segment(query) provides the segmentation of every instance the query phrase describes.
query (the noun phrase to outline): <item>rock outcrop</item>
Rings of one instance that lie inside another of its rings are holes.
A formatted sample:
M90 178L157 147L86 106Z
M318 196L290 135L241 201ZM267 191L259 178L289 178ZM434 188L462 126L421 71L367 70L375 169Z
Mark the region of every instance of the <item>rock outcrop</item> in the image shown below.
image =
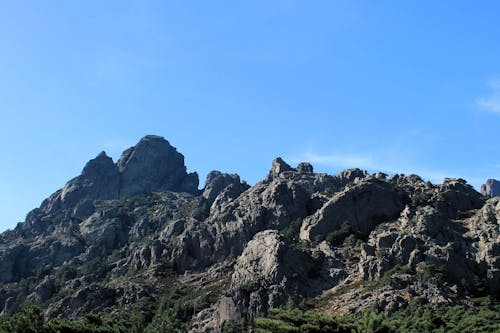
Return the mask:
M393 189L391 185L386 182L374 179L370 179L365 181L361 181L351 187L346 188L332 197L324 206L313 215L304 220L301 227L300 236L301 240L311 241L318 237L325 236L329 233L340 229L344 223L349 226L350 230L362 236L366 236L380 223L390 220L399 215L404 206L401 200L401 195Z
M488 179L485 184L482 184L480 190L482 194L488 197L491 197L500 196L500 181L499 181L495 179Z
M183 156L162 137L152 135L148 135L139 141L137 145L126 150L120 158L117 164L120 174L120 197L127 197L135 195L161 191L174 191L185 192L195 194L198 190L198 177L196 173L187 174Z
M250 187L238 175L214 171L208 174L203 190L199 190L197 173L187 173L183 156L162 137L146 136L135 146L125 151L117 164L103 152L87 163L82 172L27 215L26 222L0 235L0 312L8 314L18 310L23 299L42 303L47 317L72 318L96 311L129 313L141 305L147 318L152 318L159 298L171 297L168 301L183 309L183 321L191 323L191 333L211 332L219 333L225 325L254 318L274 307L307 303L326 311L360 313L365 307L375 307L389 314L402 308L418 296L433 305L467 304L472 297L483 296L500 297L500 233L500 197L486 198L461 179L447 179L441 184L426 182L416 175L375 173L371 175L361 169L349 169L334 175L315 173L312 164L302 162L294 168L280 158L275 159L266 178ZM491 196L495 183L490 182L484 195Z
M285 302L286 296L285 292L288 282L284 256L286 249L276 230L267 230L256 234L252 240L248 243L243 252L236 262L232 276L231 285L231 289L222 297L218 306L220 311L220 323L229 320L240 320L242 314L249 314L253 317L259 313L265 313L269 308L276 307Z
M102 200L117 199L120 191L120 176L118 167L113 162L111 158L107 156L105 152L101 152L96 158L88 162L84 168L81 175L69 181L62 190L60 198L62 208L75 208L74 214L78 216L83 216L87 215L93 211L93 201L98 200Z
M294 169L284 161L281 157L277 157L277 158L273 160L271 169L268 174L267 178L268 182L277 177L279 177L280 174L284 172L293 171Z
M130 198L137 195L149 195L154 192L174 191L197 195L198 177L196 173L187 174L183 156L163 138L158 136L146 136L135 146L125 151L117 164L103 152L86 164L81 174L73 179L43 202L41 206L28 214L25 223L20 223L13 232L18 236L32 241L27 245L7 244L0 249L2 261L0 265L0 282L9 282L16 281L36 272L43 271L44 266L54 266L81 254L89 243L99 239L107 250L111 250L127 242L129 225L118 215L116 210L108 211L97 208L100 202ZM76 237L64 238L60 234L68 234ZM43 242L39 237L46 237Z
M222 173L219 171L212 171L207 176L204 189L202 193L202 197L209 207L215 202L216 206L234 199L250 187L246 182L241 182L239 175L233 174Z
M101 200L110 200L148 194L154 192L172 191L189 193L195 195L199 194L198 185L199 181L197 173L187 173L184 163L184 157L161 136L148 135L141 139L137 145L125 150L116 165L104 151L87 163L80 175L72 179L60 190L51 195L48 199L44 200L40 207L27 214L26 224L20 225L18 230L23 232L24 237L32 237L38 234L53 231L48 221L54 219L56 215L65 215L60 219L66 219L70 217L81 218L90 216L95 210L95 202Z

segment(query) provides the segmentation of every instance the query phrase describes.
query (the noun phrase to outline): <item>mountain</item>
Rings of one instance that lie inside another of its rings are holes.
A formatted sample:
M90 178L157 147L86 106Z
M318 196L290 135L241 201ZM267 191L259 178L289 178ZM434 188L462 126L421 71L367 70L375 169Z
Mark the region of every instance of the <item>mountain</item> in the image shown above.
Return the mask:
M480 190L482 194L488 197L491 197L500 196L500 181L499 181L495 179L488 179L485 184L482 184Z
M251 187L237 175L213 171L208 174L203 189L198 191L198 174L185 172L184 157L162 137L149 135L125 151L116 164L103 152L86 164L81 173L27 214L26 221L0 235L0 310L5 317L18 312L26 300L39 304L47 320L90 318L88 314L104 314L124 319L126 326L135 327L137 317L146 332L175 331L166 322L190 332L220 332L242 322L251 327L253 318L265 315L272 308L298 306L328 313L351 313L357 316L369 307L390 316L418 301L431 307L450 306L472 306L474 298L487 296L497 300L500 295L500 197L491 198L476 191L462 179L446 179L439 185L424 181L416 175L368 173L358 169L348 169L336 175L315 173L312 165L304 161L294 168L280 158L274 160L266 177Z

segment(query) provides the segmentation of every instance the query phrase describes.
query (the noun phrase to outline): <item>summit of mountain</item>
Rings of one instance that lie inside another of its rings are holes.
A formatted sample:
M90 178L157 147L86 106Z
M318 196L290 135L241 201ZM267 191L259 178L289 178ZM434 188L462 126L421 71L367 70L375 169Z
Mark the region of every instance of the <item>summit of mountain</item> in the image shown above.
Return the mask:
M484 196L462 179L447 179L441 184L426 182L416 175L369 173L359 169L348 169L336 175L315 172L311 164L304 162L292 167L281 158L276 158L264 179L250 186L237 175L214 170L208 174L203 189L199 190L197 173L187 173L183 155L163 137L148 135L123 153L117 164L103 152L86 164L81 173L49 197L13 230L0 234L0 311L5 315L17 312L26 300L40 304L47 318L81 318L93 312L126 317L131 313L140 313L151 326L166 304L180 311L175 314L183 329L192 332L219 332L229 323L248 321L275 308L306 303L321 311L359 314L365 309L374 307L390 315L418 299L432 306L469 305L471 298L481 296L500 297L500 247L499 242L500 198Z

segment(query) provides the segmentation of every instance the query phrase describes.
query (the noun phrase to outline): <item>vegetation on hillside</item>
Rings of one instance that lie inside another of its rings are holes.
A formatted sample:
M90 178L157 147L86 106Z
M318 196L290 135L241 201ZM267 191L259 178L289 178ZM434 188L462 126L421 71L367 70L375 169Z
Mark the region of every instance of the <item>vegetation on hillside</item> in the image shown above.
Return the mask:
M389 317L368 309L358 318L351 315L329 314L312 310L302 310L297 308L271 309L267 317L256 318L253 323L257 333L419 333L423 332L440 333L466 333L500 332L500 302L491 298L473 299L471 306L458 306L434 308L429 305L414 301L405 309L397 312ZM156 311L151 318L136 311L126 318L119 318L110 315L90 314L76 320L57 319L46 321L40 308L30 303L26 304L20 312L8 317L0 317L0 333L127 333L150 332L160 333L185 332L189 329L189 317L191 310L181 306L173 295L167 295L162 298ZM236 333L243 332L246 325L230 322L222 330L227 333Z
M417 301L412 302L406 309L397 312L389 317L385 317L382 313L378 313L372 310L367 310L358 318L348 315L333 315L315 311L305 311L297 309L272 309L267 317L258 318L254 321L257 333L420 333L424 332L435 333L469 333L500 332L500 302L490 298L474 299L471 306L451 306L434 308L429 305L421 304Z

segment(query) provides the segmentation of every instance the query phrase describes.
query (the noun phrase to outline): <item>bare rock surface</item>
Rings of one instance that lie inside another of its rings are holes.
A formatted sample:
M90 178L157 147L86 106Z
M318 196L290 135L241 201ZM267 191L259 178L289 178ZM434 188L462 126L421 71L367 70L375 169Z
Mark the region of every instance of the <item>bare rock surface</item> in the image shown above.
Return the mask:
M120 172L120 197L125 197L158 191L178 191L190 193L196 193L198 189L198 177L196 173L187 174L183 156L162 137L152 135L148 135L139 141L137 145L126 150L119 159L117 166Z
M353 186L349 187L338 193L332 198L319 210L312 216L305 219L301 227L300 236L302 240L311 241L318 236L325 235L340 228L345 223L349 225L353 231L365 236L369 234L379 223L390 220L400 213L404 207L400 197L396 191L386 182L371 179L366 181L361 181Z
M238 175L215 171L209 173L202 190L198 190L197 173L187 173L183 155L160 136L146 136L135 146L125 151L116 164L103 152L87 163L82 172L27 215L26 221L0 235L0 312L7 314L17 311L25 299L41 303L48 318L76 318L91 312L128 313L140 306L153 312L161 296L175 294L175 300L185 307L192 333L220 332L227 323L252 318L274 307L305 302L325 311L359 313L366 307L374 306L389 314L403 308L413 299L420 298L435 306L465 304L473 297L484 296L500 297L500 202L494 191L494 182L487 182L481 195L462 179L447 179L441 184L426 182L417 175L369 173L359 169L349 169L334 175L315 173L312 165L304 161L293 168L280 157L272 161L270 170L263 180L249 187Z
M482 194L488 197L491 197L500 196L500 181L499 181L495 179L489 179L484 182L486 183L481 185L481 190L480 190Z

